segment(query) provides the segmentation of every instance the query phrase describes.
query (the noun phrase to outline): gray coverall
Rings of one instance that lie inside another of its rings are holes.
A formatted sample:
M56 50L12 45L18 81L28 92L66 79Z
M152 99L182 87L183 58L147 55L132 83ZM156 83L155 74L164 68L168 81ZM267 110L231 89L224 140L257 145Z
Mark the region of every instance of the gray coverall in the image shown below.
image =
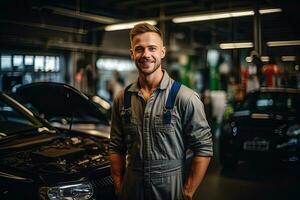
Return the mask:
M182 190L184 175L184 165L187 148L191 149L195 155L204 156L212 156L212 138L209 126L206 120L203 105L198 94L186 87L182 85L177 95L174 107L171 111L171 124L163 124L163 114L166 110L165 105L173 80L169 76L165 70L164 75L159 87L146 102L143 97L138 82L133 83L128 90L131 92L131 107L127 110L131 115L130 120L125 120L124 98L124 92L120 93L113 103L111 135L110 147L109 148L110 154L115 153L126 156L126 169L122 184L122 188L120 196L122 200L178 200L183 199Z

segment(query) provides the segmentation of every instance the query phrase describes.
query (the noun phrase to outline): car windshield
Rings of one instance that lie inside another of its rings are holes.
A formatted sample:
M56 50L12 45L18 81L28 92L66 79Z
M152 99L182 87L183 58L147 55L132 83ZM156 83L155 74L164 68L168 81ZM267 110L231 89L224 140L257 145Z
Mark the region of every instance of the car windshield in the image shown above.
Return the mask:
M246 109L262 111L278 111L295 112L296 110L297 102L300 98L300 94L295 93L277 92L259 92L248 96L248 97L241 107L242 110Z
M44 125L37 119L36 119L32 113L16 101L10 97L2 93L0 93L0 139L6 136L14 135L16 133L24 132L30 130L36 129L41 127Z

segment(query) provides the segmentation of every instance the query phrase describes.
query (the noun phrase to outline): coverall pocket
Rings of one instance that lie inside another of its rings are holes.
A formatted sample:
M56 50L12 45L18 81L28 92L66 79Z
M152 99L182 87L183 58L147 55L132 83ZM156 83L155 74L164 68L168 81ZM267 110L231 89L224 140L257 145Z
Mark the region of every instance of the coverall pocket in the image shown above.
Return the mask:
M137 154L138 150L139 151L138 147L138 143L137 132L136 133L137 127L135 126L131 126L127 128L125 132L125 141L127 149L127 154L131 156L134 160L136 158Z
M161 159L163 159L170 156L174 150L173 148L172 150L172 144L174 143L175 139L175 127L173 118L170 124L164 124L163 117L164 116L156 116L154 120L154 127L155 137L154 137L156 141L155 142L156 148L158 151L158 153L164 155L164 158Z
M132 115L130 111L121 110L121 120L124 137L125 142L127 147L128 153L132 154L133 153L137 151L133 149L133 148L137 142L136 143L138 132L138 127L136 118L133 116ZM128 114L129 111L129 116L125 114Z

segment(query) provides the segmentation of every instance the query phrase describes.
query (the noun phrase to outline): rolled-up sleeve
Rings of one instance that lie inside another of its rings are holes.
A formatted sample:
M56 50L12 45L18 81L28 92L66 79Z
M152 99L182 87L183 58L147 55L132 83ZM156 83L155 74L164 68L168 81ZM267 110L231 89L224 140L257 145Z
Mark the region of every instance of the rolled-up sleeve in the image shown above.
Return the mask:
M112 109L111 126L110 137L109 154L118 154L125 155L126 153L126 146L124 141L124 137L122 133L122 128L121 124L122 124L120 113L120 105L122 105L122 102L120 102L122 98L122 94L120 94L116 99L115 97L113 104Z
M198 94L194 92L188 99L187 97L186 107L184 119L184 123L183 130L185 135L186 135L188 146L193 152L197 156L213 156L213 144L211 130L206 119L204 108L203 104Z

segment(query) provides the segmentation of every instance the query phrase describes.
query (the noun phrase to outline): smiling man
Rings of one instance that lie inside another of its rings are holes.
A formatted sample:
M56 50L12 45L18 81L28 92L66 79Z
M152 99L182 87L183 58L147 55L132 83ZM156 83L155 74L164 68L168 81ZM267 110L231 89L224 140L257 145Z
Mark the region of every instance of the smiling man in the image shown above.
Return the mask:
M203 105L198 94L170 78L168 74L162 67L161 62L167 52L163 44L162 35L159 29L147 23L136 24L130 33L131 46L130 53L132 59L135 63L139 74L137 81L130 85L115 98L113 105L110 150L109 148L112 174L116 192L121 200L172 200L191 199L195 191L203 179L212 155L212 139L210 129L206 120ZM186 175L184 168L187 149L191 149L193 153L191 166Z

